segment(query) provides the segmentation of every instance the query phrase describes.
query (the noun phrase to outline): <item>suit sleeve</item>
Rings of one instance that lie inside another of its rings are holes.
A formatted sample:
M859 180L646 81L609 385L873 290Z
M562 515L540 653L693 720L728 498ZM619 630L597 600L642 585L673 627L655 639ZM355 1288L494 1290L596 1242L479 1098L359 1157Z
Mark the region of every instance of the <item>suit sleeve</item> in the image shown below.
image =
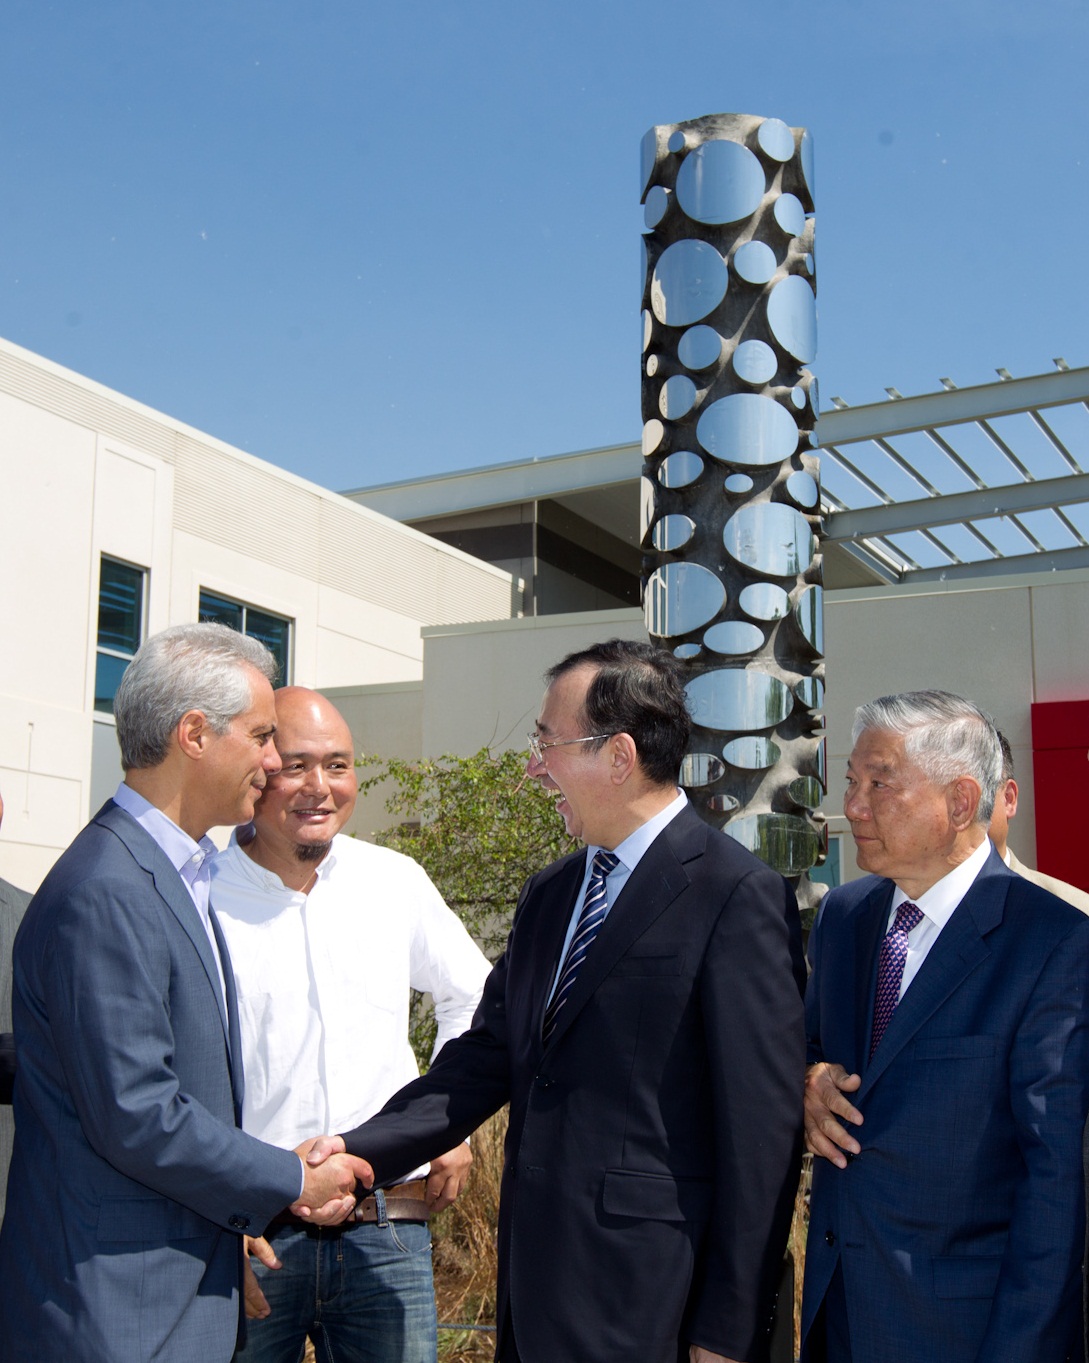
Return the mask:
M711 1073L717 1166L714 1202L708 1246L694 1291L688 1341L736 1360L765 1359L800 1167L804 1057L805 1053L801 985L804 974L797 907L793 893L780 875L760 869L750 872L739 884L724 907L708 949L701 992Z
M1089 1100L1089 923L1079 922L1052 952L1037 980L1017 1030L1009 1060L1009 1094L1025 1171L1016 1192L1007 1243L985 1337L977 1358L993 1363L1030 1357L1061 1358L1069 1344L1063 1322L1077 1317L1085 1230L1084 1207L1080 1192L1083 1175L1083 1135Z
M68 1094L89 1145L102 1158L127 1177L230 1230L265 1225L271 1216L298 1196L301 1172L297 1156L259 1141L217 1117L181 1087L176 1052L191 1045L191 1038L176 1037L170 1004L171 989L179 989L178 966L166 944L156 896L124 877L94 879L67 893L57 905L52 927L42 948L40 967L44 1027L51 1033ZM226 1072L225 1049L209 1055L209 1073Z
M487 977L471 1029L445 1043L426 1074L396 1092L377 1114L344 1136L347 1151L367 1159L374 1169L376 1185L388 1184L443 1153L468 1136L510 1099L510 1060L508 1051L506 999L510 950L531 881L522 889L506 950Z
M823 920L828 901L826 896L819 909L809 936L807 955L810 970L809 979L804 990L804 1008L806 1039L806 1067L825 1060L821 1039L820 998L819 994L820 980L819 965L823 935Z

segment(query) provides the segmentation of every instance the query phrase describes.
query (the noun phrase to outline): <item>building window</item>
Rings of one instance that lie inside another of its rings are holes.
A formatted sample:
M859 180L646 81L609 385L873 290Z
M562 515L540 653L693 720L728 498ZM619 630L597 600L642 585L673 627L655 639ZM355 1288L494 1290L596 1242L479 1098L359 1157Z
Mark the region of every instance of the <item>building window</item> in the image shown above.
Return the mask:
M280 685L287 684L291 681L290 665L291 621L202 588L199 595L199 619L220 622L249 637L257 639L269 649L278 664Z
M143 641L145 620L144 611L146 570L103 556L100 571L94 711L112 715L114 698L123 673Z

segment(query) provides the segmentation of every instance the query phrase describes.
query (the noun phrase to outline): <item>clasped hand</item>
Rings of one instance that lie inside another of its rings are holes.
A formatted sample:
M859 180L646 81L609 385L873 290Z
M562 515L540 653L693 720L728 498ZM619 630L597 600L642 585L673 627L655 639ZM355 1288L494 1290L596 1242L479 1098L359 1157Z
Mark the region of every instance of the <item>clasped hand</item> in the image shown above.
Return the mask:
M345 1153L343 1141L338 1137L323 1136L305 1141L294 1150L303 1163L304 1181L301 1197L289 1209L299 1218L320 1226L339 1224L350 1215L356 1204L355 1188L358 1182L365 1189L371 1188L374 1180L372 1168L365 1160Z
M805 1084L805 1139L808 1150L841 1168L847 1167L848 1157L861 1152L860 1142L844 1127L843 1122L861 1126L864 1117L844 1095L859 1090L862 1078L857 1074L848 1074L842 1065L819 1062L808 1067Z

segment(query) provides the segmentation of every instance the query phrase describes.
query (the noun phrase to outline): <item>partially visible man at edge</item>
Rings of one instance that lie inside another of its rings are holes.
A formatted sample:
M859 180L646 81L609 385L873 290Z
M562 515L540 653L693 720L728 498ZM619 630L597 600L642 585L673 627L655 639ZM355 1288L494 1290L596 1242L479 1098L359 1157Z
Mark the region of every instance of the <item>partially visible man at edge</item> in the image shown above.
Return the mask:
M340 712L318 691L289 686L275 692L279 772L269 776L252 820L213 861L211 901L230 949L238 995L247 1085L242 1122L245 1131L290 1149L316 1131L344 1130L365 1120L418 1071L408 1037L410 988L432 995L437 1026L436 1050L470 1025L490 965L419 865L394 851L341 835L355 807L357 788L352 734ZM346 1222L324 1231L284 1211L253 1245L258 1280L247 1272L249 1329L237 1363L297 1363L309 1334L321 1359L347 1363L435 1363L436 1323L428 1217L456 1199L472 1159L463 1142L405 1181L361 1201ZM363 956L343 949L344 938L363 944Z
M7 1358L31 1363L226 1363L238 1332L243 1233L291 1202L324 1220L348 1215L357 1174L369 1181L369 1168L342 1162L323 1174L294 1153L266 1145L237 1129L243 1095L235 999L225 947L208 904L208 828L248 820L266 778L281 765L274 747L273 660L263 646L217 624L170 628L144 643L122 678L114 706L125 777L117 792L55 864L26 913L15 944L16 1134L0 1248L0 1337Z
M997 731L1002 750L1003 768L988 832L998 854L1011 870L1056 895L1084 913L1089 914L1089 894L1073 885L1023 864L1008 846L1009 822L1017 815L1019 794L1011 745L1005 735Z
M757 1363L766 1358L798 1170L803 1058L800 931L795 897L782 877L696 815L676 785L691 726L679 668L670 654L643 644L616 639L570 655L550 670L526 771L553 793L568 832L588 845L532 877L522 891L505 953L491 974L472 1030L447 1044L430 1070L344 1139L387 1181L466 1135L509 1099L511 1107L500 1208L497 1358L503 1363ZM321 1142L309 1158L343 1143Z
M11 1013L12 977L12 953L15 934L31 898L30 894L0 877L0 1223L4 1214L6 1185L14 1132L14 1124L10 1109L15 1063ZM3 800L0 794L0 824L3 818Z

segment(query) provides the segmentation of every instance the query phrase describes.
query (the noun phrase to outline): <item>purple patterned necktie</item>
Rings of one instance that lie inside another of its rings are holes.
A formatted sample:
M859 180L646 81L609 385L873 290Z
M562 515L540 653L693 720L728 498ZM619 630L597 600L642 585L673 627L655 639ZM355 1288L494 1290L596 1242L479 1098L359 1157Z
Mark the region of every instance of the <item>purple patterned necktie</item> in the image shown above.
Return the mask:
M619 858L611 852L599 850L593 858L591 873L584 897L579 919L551 999L545 1011L542 1033L545 1044L549 1041L555 1027L557 1016L566 999L581 965L608 912L606 878L619 862Z
M892 927L883 939L880 953L870 1055L872 1057L885 1031L899 1001L900 987L907 957L909 932L920 922L924 915L915 904L905 900L897 909Z

